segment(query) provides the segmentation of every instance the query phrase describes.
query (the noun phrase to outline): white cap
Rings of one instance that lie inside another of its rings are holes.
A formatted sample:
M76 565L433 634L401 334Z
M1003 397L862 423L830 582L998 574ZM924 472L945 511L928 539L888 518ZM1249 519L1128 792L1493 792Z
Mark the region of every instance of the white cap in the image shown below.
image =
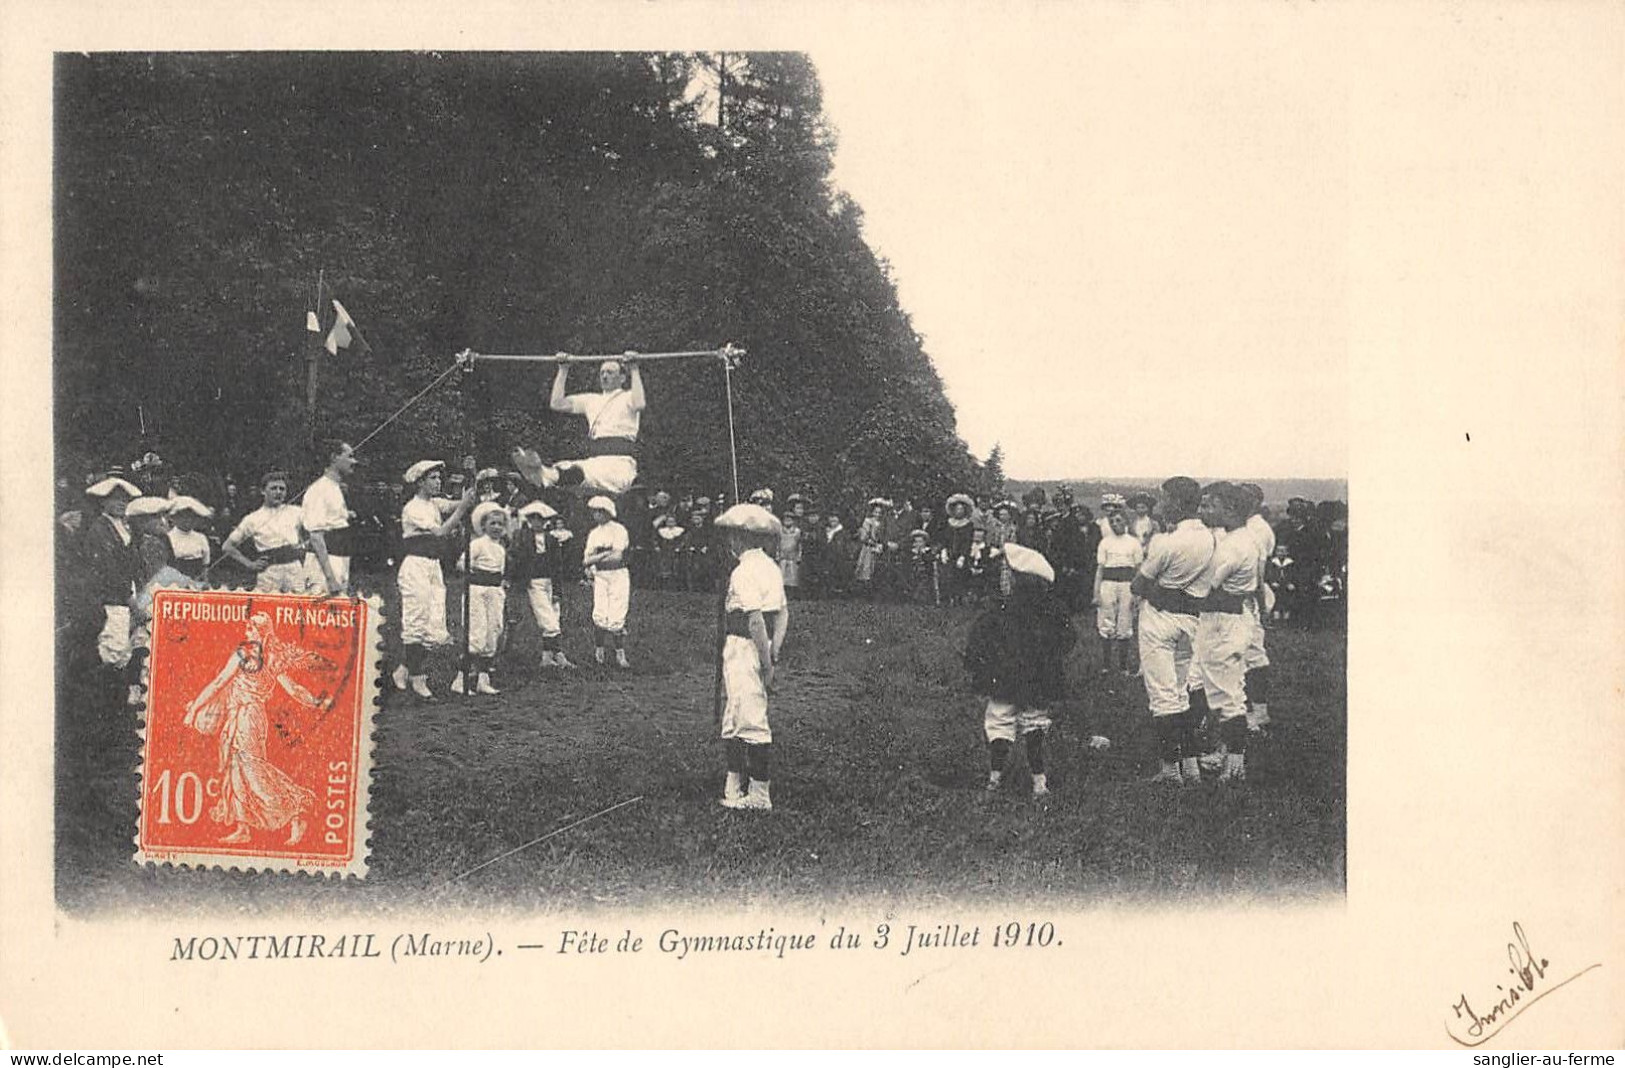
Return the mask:
M213 510L194 497L190 496L179 496L169 502L168 511L173 514L184 511L188 511L202 518L209 518L213 516Z
M587 503L589 509L606 511L612 518L618 515L614 501L609 498L601 495L592 497Z
M1030 548L1014 543L1007 543L1004 547L1006 560L1013 571L1038 577L1049 583L1053 583L1055 576L1053 569L1047 559L1040 553Z
M739 530L751 533L764 534L777 534L782 532L782 525L778 518L766 509L758 505L745 503L731 506L715 519L714 524L718 528Z
M140 496L128 504L126 511L126 516L132 518L165 514L169 511L170 502L167 498L155 496Z
M415 484L431 471L437 469L442 469L446 466L443 461L433 460L421 460L410 466L404 474L403 479L407 484Z
M495 468L485 468L478 471L475 476L477 481L494 480L501 477L501 473Z
M481 530L485 519L494 513L501 513L505 515L505 511L501 505L488 501L478 505L473 509L471 521L473 529Z
M116 491L121 492L133 499L142 496L142 492L138 487L124 479L115 476L102 479L88 488L86 492L89 496L102 498Z
M535 515L545 519L559 514L542 500L533 500L519 509L517 514L521 517L527 517Z

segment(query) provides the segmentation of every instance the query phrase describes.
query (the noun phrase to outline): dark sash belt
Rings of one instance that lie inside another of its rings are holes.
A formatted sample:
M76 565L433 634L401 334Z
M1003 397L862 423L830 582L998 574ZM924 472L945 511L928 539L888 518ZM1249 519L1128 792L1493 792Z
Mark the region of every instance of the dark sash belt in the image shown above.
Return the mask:
M475 569L469 573L468 580L471 585L491 587L501 587L503 580L502 573Z
M619 563L599 563L592 566L599 571L612 571L625 569L627 566L624 561Z
M1251 595L1238 595L1216 590L1210 593L1202 602L1202 612L1217 613L1238 615L1242 614L1244 601Z
M177 557L171 561L171 565L178 571L190 578L197 580L202 580L206 573L207 568L203 557L189 557L185 558Z
M402 545L404 555L434 559L439 560L443 553L442 540L438 535L411 535L403 538Z
M1102 581L1131 582L1136 575L1136 567L1103 567L1100 573Z
M1153 586L1146 600L1161 611L1173 614L1190 615L1199 615L1203 608L1203 601L1193 597L1184 590L1174 590L1159 586Z
M303 561L305 554L304 548L298 545L281 547L269 549L261 549L256 542L257 554L267 560L267 566L281 565Z
M635 438L619 437L603 437L588 440L586 452L588 457L621 456L636 458L637 452L637 442Z
M321 534L327 551L330 556L347 558L353 555L354 537L352 528L345 527L328 530L310 532Z

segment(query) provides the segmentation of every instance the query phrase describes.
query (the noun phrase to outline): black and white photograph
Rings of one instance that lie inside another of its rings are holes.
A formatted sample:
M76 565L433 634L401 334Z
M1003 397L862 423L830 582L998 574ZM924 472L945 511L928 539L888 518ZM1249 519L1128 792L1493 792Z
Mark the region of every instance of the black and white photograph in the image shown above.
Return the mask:
M26 684L30 745L9 750L8 828L28 827L29 933L0 993L107 938L141 975L173 976L175 1013L217 979L238 990L310 976L300 1001L361 981L446 986L466 1021L214 1022L190 1034L121 1005L126 1040L95 1024L80 1039L34 991L12 1035L21 1045L609 1045L1479 1047L1513 1024L1583 1048L1617 1032L1618 942L1583 917L1619 878L1620 423L1618 209L1593 215L1622 169L1615 98L1622 72L1599 47L1563 72L1534 44L1620 23L1617 11L1577 5L1512 55L1505 9L1329 12L1314 5L942 9L878 5L779 32L670 33L675 9L650 10L639 32L336 33L96 34L81 20L22 46L34 90L5 96L46 147L6 204L34 212L30 255L8 237L8 279L36 286L45 348L11 359L6 496L33 502L5 536L28 552L29 657L8 636L7 687ZM603 991L685 997L729 974L770 992L738 1034L706 1031L717 1006L587 1038ZM1499 862L1538 841L1569 891ZM467 1032L529 991L552 1001L541 1017ZM1326 1018L1364 987L1380 1006L1377 1022ZM1385 943L1423 960L1380 994ZM1171 1022L1156 1006L1172 976L1200 986ZM1553 269L1565 244L1576 262L1612 265L1582 284ZM1535 180L1590 158L1564 200ZM1482 170L1503 127L1527 158ZM1571 495L1600 461L1596 516ZM1606 740L1597 767L1573 770L1586 735Z

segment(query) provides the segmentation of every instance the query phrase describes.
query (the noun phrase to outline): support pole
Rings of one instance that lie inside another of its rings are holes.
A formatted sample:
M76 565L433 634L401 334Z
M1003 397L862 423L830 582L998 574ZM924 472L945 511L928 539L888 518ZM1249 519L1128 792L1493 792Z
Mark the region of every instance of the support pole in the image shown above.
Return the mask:
M474 363L485 362L532 363L555 364L600 363L608 360L622 360L626 353L596 355L518 354L493 354L466 352L467 357ZM656 360L670 360L707 357L714 358L725 356L734 359L744 355L746 351L728 344L719 349L647 353L638 353L634 358L640 363Z
M463 698L467 700L476 694L471 645L471 574L472 570L471 543L473 536L472 508L463 517L463 588L461 602L461 619L463 636L460 669L463 679ZM463 383L463 418L466 431L465 437L466 455L474 455L475 443L474 419L475 411L473 363L469 362L466 366ZM475 455L475 469L465 473L473 480L478 471L478 459ZM476 480L464 486L465 492L477 488Z

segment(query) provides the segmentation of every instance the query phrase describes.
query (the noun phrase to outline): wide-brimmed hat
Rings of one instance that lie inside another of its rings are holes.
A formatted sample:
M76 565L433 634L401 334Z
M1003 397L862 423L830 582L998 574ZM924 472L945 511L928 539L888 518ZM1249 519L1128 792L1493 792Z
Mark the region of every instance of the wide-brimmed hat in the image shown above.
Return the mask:
M182 495L169 502L168 511L172 514L183 512L189 512L205 519L213 516L213 510L194 497Z
M973 500L968 494L962 493L954 493L948 497L945 503L945 508L950 508L956 503L964 505L969 510L974 510L975 505Z
M1016 543L1009 543L1004 546L1005 556L1012 571L1037 577L1053 584L1055 576L1053 569L1048 560L1038 551Z
M506 513L504 508L495 502L487 501L476 506L473 510L471 518L473 529L477 530L481 529L486 519L493 514L501 514L506 520Z
M747 503L732 506L719 515L713 523L719 528L758 534L777 534L782 532L782 524L779 519L766 509L758 505Z
M606 512L613 518L618 515L614 501L607 497L602 495L592 497L587 503L587 507L592 510L597 510Z
M126 517L133 518L167 514L170 502L167 498L156 496L140 496L130 502L126 510Z
M123 478L115 476L109 476L98 481L86 489L87 495L98 498L104 498L116 492L124 495L132 499L142 496L142 491L136 486Z
M559 513L541 500L533 500L519 509L517 514L521 517L538 516L544 519L551 518Z

